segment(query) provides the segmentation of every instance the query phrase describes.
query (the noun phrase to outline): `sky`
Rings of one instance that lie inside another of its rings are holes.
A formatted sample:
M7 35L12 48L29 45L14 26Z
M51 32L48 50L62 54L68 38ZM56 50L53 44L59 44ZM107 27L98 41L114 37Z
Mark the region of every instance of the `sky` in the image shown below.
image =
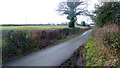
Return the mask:
M45 24L50 23L50 24L52 23L57 24L63 22L68 22L67 18L66 20L66 15L61 15L55 10L57 9L60 2L64 1L66 0L0 0L0 24ZM96 2L97 4L97 0L87 0L89 1L89 5L88 9L91 11L94 10L94 7L93 7ZM78 16L78 23L84 20L85 21L89 20L89 24L90 23L90 19L88 17L84 16Z

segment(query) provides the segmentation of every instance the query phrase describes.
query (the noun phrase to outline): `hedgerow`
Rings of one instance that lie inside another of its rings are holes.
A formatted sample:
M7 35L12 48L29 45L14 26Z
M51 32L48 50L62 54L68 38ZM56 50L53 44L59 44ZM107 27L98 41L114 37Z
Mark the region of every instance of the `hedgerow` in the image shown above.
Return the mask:
M74 34L82 32L88 29L72 28L73 29L66 28L64 28L66 29L45 29L33 30L35 29L29 30L3 30L2 33L2 61L5 62L11 60L12 60L21 56L25 55L34 51L39 50L52 45L56 43L59 40L68 36L70 36Z

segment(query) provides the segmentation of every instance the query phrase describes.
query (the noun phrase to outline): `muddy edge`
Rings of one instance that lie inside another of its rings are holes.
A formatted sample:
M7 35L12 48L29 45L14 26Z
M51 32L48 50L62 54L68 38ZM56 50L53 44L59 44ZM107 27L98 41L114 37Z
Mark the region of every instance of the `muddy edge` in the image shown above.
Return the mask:
M61 66L84 66L85 65L85 61L82 55L82 49L84 49L84 46L83 45L79 47L74 53L71 58L64 62Z

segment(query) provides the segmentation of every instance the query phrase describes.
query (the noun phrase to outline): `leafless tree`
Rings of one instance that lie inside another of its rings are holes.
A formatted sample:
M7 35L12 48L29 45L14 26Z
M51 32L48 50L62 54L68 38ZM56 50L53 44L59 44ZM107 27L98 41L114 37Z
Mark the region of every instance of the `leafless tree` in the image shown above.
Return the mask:
M67 15L67 19L70 20L69 25L69 27L75 27L75 24L77 20L77 15L79 15L84 14L87 10L84 9L87 7L87 3L84 2L79 0L66 0L68 1L59 3L59 6L57 11L59 11L61 15L62 14L66 14Z

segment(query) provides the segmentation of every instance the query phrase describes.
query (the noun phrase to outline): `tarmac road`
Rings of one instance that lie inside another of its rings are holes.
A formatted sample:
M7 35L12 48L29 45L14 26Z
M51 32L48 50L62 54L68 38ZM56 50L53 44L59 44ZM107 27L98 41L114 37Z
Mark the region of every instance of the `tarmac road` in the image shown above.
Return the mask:
M55 45L51 47L46 48L42 50L29 54L18 59L8 62L2 65L5 66L59 66L64 62L71 57L75 50L85 43L88 38L88 37L90 34L92 30L89 30L83 33L83 34L79 36L74 38L62 43Z

